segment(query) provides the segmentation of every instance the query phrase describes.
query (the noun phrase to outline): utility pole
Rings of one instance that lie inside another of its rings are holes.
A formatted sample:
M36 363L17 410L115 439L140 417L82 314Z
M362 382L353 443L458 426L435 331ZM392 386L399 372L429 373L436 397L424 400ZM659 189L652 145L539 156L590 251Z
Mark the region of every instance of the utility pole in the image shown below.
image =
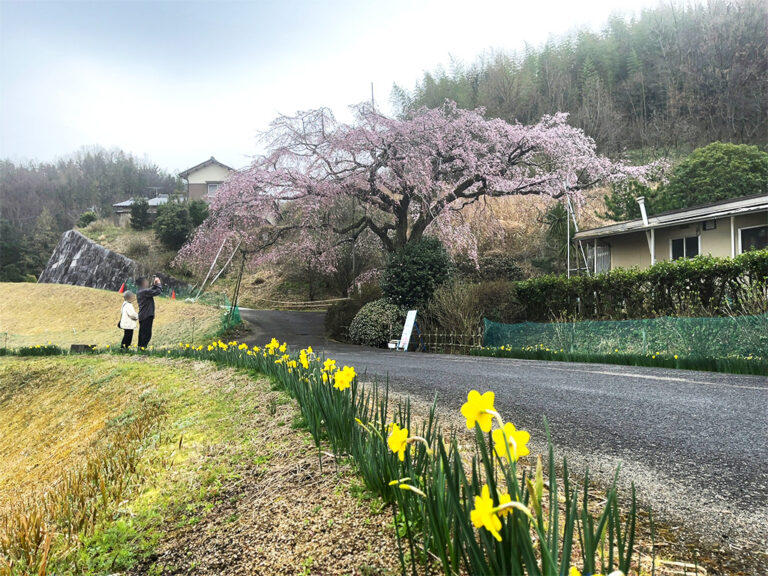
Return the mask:
M372 81L371 84L371 100L372 108L375 109L374 90L374 85Z

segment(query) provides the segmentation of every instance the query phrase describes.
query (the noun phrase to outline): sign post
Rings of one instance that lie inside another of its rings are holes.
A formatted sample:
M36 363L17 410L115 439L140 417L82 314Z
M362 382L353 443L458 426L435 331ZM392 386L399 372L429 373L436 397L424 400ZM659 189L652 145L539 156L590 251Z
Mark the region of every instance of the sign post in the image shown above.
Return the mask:
M417 310L409 310L407 314L401 337L397 345L397 349L400 350L407 351L417 315Z

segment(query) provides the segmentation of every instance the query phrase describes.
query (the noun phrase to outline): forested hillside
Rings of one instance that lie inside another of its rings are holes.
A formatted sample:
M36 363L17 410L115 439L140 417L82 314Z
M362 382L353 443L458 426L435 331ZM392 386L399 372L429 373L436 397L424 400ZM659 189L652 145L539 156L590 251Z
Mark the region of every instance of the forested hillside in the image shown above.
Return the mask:
M716 140L765 146L768 142L768 3L763 0L715 0L705 3L666 3L630 19L611 17L601 32L580 31L516 54L490 53L468 65L454 62L449 69L427 73L413 90L396 86L392 96L404 112L423 106L437 107L450 98L466 108L486 107L488 115L527 124L537 121L543 114L565 111L571 113L570 121L594 137L602 153L613 154L643 150L646 158L690 152L694 148Z
M103 217L111 216L113 203L137 196L153 196L157 193L170 193L175 189L176 179L153 164L136 158L120 150L95 149L86 149L53 163L37 163L15 164L7 160L0 160L0 280L18 281L29 275L38 275L47 261L61 233L74 225L84 211L93 211Z

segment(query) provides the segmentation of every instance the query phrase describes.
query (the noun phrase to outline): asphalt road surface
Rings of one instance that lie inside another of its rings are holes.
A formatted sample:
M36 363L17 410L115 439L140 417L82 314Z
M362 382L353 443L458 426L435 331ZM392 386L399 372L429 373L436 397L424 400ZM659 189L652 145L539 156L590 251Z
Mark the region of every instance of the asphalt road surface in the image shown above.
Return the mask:
M605 484L611 481L616 465L621 465L620 483L625 490L634 481L641 504L652 504L655 515L685 543L714 551L723 560L722 574L740 566L755 574L768 574L768 378L663 369L394 352L334 343L323 338L323 313L240 310L243 318L253 326L252 342L261 344L273 336L298 348L312 345L316 352L325 353L367 375L388 378L393 389L431 402L437 393L440 408L457 412L471 389L495 391L497 408L505 418L540 439L544 437L543 418L549 421L558 458L567 457L569 468L580 474L588 467L592 477ZM542 451L545 444L537 442L532 449Z

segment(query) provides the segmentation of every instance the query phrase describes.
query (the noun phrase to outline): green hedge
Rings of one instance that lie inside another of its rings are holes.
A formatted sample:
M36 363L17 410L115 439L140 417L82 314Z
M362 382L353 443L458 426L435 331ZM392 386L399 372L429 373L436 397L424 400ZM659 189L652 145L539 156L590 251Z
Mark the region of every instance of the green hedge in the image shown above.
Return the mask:
M563 315L584 319L603 319L642 318L679 315L683 310L704 311L712 315L726 315L730 309L738 309L740 302L756 290L768 287L768 250L746 252L732 259L707 256L658 263L646 269L618 269L595 276L544 276L520 282L515 285L515 296L522 307L522 321L550 321Z

